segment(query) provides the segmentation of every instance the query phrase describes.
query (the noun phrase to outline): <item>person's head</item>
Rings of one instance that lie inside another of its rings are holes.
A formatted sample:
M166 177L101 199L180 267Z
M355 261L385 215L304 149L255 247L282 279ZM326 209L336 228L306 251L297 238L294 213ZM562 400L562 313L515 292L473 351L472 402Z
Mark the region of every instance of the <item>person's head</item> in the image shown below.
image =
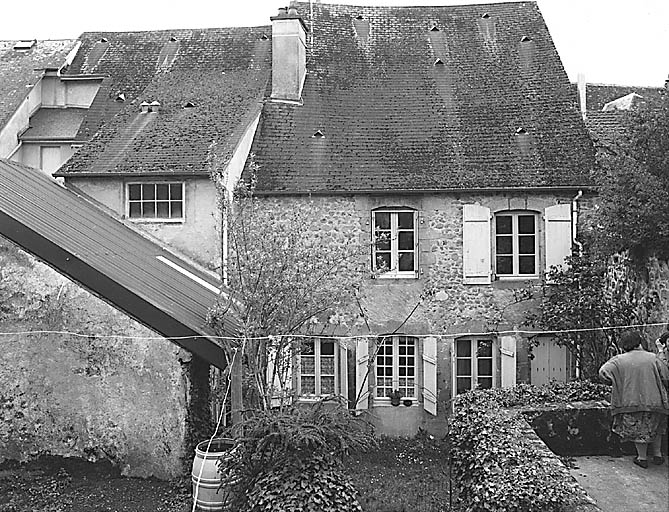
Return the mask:
M622 333L620 337L620 346L624 352L627 352L638 347L639 345L643 346L643 339L640 333L634 330L630 330Z

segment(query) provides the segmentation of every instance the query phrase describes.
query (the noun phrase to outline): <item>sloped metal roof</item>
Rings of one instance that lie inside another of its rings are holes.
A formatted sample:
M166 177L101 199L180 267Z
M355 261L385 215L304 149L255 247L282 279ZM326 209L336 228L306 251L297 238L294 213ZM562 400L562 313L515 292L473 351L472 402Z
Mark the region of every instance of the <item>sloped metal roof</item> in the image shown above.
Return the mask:
M215 333L206 323L207 311L217 298L222 283L106 213L85 198L66 188L42 172L0 158L0 234L13 241L60 272L76 281L113 306L123 311L143 324L217 367L225 368L224 351L212 337ZM230 319L225 322L225 335L234 336L238 331L235 321Z

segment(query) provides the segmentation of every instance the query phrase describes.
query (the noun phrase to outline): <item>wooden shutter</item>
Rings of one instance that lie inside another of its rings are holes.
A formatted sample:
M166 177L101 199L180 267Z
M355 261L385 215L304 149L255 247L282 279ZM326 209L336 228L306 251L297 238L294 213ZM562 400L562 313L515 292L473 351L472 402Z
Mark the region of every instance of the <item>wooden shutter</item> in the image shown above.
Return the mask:
M368 370L369 360L369 348L368 341L365 337L357 340L356 347L356 377L355 396L358 400L354 408L361 410L368 409L369 405L369 378L370 378Z
M504 388L516 386L516 339L512 336L502 336L500 341L501 363L501 386Z
M491 224L490 209L476 204L465 204L463 208L463 275L465 284L491 284Z
M437 416L437 338L433 337L426 337L423 341L423 407L428 413Z
M572 241L571 204L560 204L552 206L546 208L544 216L545 224L545 270L547 271L553 266L563 266L565 262L565 258L571 255Z
M338 340L339 362L339 388L337 391L339 395L344 399L346 404L348 404L348 348L345 340Z

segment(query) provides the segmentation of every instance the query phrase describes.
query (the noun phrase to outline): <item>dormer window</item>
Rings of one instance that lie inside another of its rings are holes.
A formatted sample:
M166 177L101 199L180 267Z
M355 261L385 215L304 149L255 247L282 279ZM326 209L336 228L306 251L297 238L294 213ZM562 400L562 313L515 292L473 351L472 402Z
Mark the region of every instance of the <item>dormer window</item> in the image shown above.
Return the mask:
M130 220L156 222L180 222L184 220L184 182L166 182L164 183L131 183L127 185L126 215Z

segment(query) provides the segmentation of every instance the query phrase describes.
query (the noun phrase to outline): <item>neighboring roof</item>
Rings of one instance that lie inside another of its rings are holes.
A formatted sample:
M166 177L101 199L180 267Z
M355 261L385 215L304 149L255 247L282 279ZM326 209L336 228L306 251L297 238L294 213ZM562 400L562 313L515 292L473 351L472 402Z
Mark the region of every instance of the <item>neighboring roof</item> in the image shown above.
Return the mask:
M524 187L588 187L593 160L591 142L576 107L569 82L541 14L534 2L438 7L363 7L314 3L312 21L308 2L296 4L308 28L313 26L314 54L308 58L302 105L268 101L264 106L259 129L251 150L259 167L257 193L314 193Z
M212 143L216 142L220 158L229 158L245 128L260 111L262 97L270 75L271 59L270 27L191 30L82 34L82 47L67 72L73 74L92 73L108 75L91 107L91 119L85 121L78 136L83 139L93 134L111 113L119 112L56 174L60 176L137 174L150 175L207 175ZM141 113L140 103L160 102L160 113Z
M66 57L75 46L76 40L48 40L46 41L38 41L28 50L15 50L14 47L18 41L0 41L0 127L4 126L20 105L31 89L43 75L44 68L59 68L65 64Z
M80 108L43 108L38 109L30 119L30 127L21 135L20 139L25 141L34 140L53 140L57 139L70 140L75 139L88 109Z
M611 101L605 104L602 110L605 111L623 111L630 110L635 107L644 102L643 97L636 93L633 92L629 94Z
M623 85L601 84L586 84L586 106L588 111L595 110L602 110L606 104L635 92L646 101L653 103L660 103L663 87L624 86Z
M225 366L224 350L210 338L214 333L206 321L208 310L215 302L221 285L220 281L160 246L106 213L76 193L60 185L43 172L5 160L0 160L0 233L42 259L57 270L78 282L109 303L155 331L175 342L220 368ZM237 325L231 318L225 318L226 336L238 333Z
M619 111L588 111L585 122L596 147L603 147L612 148L616 144L618 140L626 136L627 132L624 122L625 112Z

